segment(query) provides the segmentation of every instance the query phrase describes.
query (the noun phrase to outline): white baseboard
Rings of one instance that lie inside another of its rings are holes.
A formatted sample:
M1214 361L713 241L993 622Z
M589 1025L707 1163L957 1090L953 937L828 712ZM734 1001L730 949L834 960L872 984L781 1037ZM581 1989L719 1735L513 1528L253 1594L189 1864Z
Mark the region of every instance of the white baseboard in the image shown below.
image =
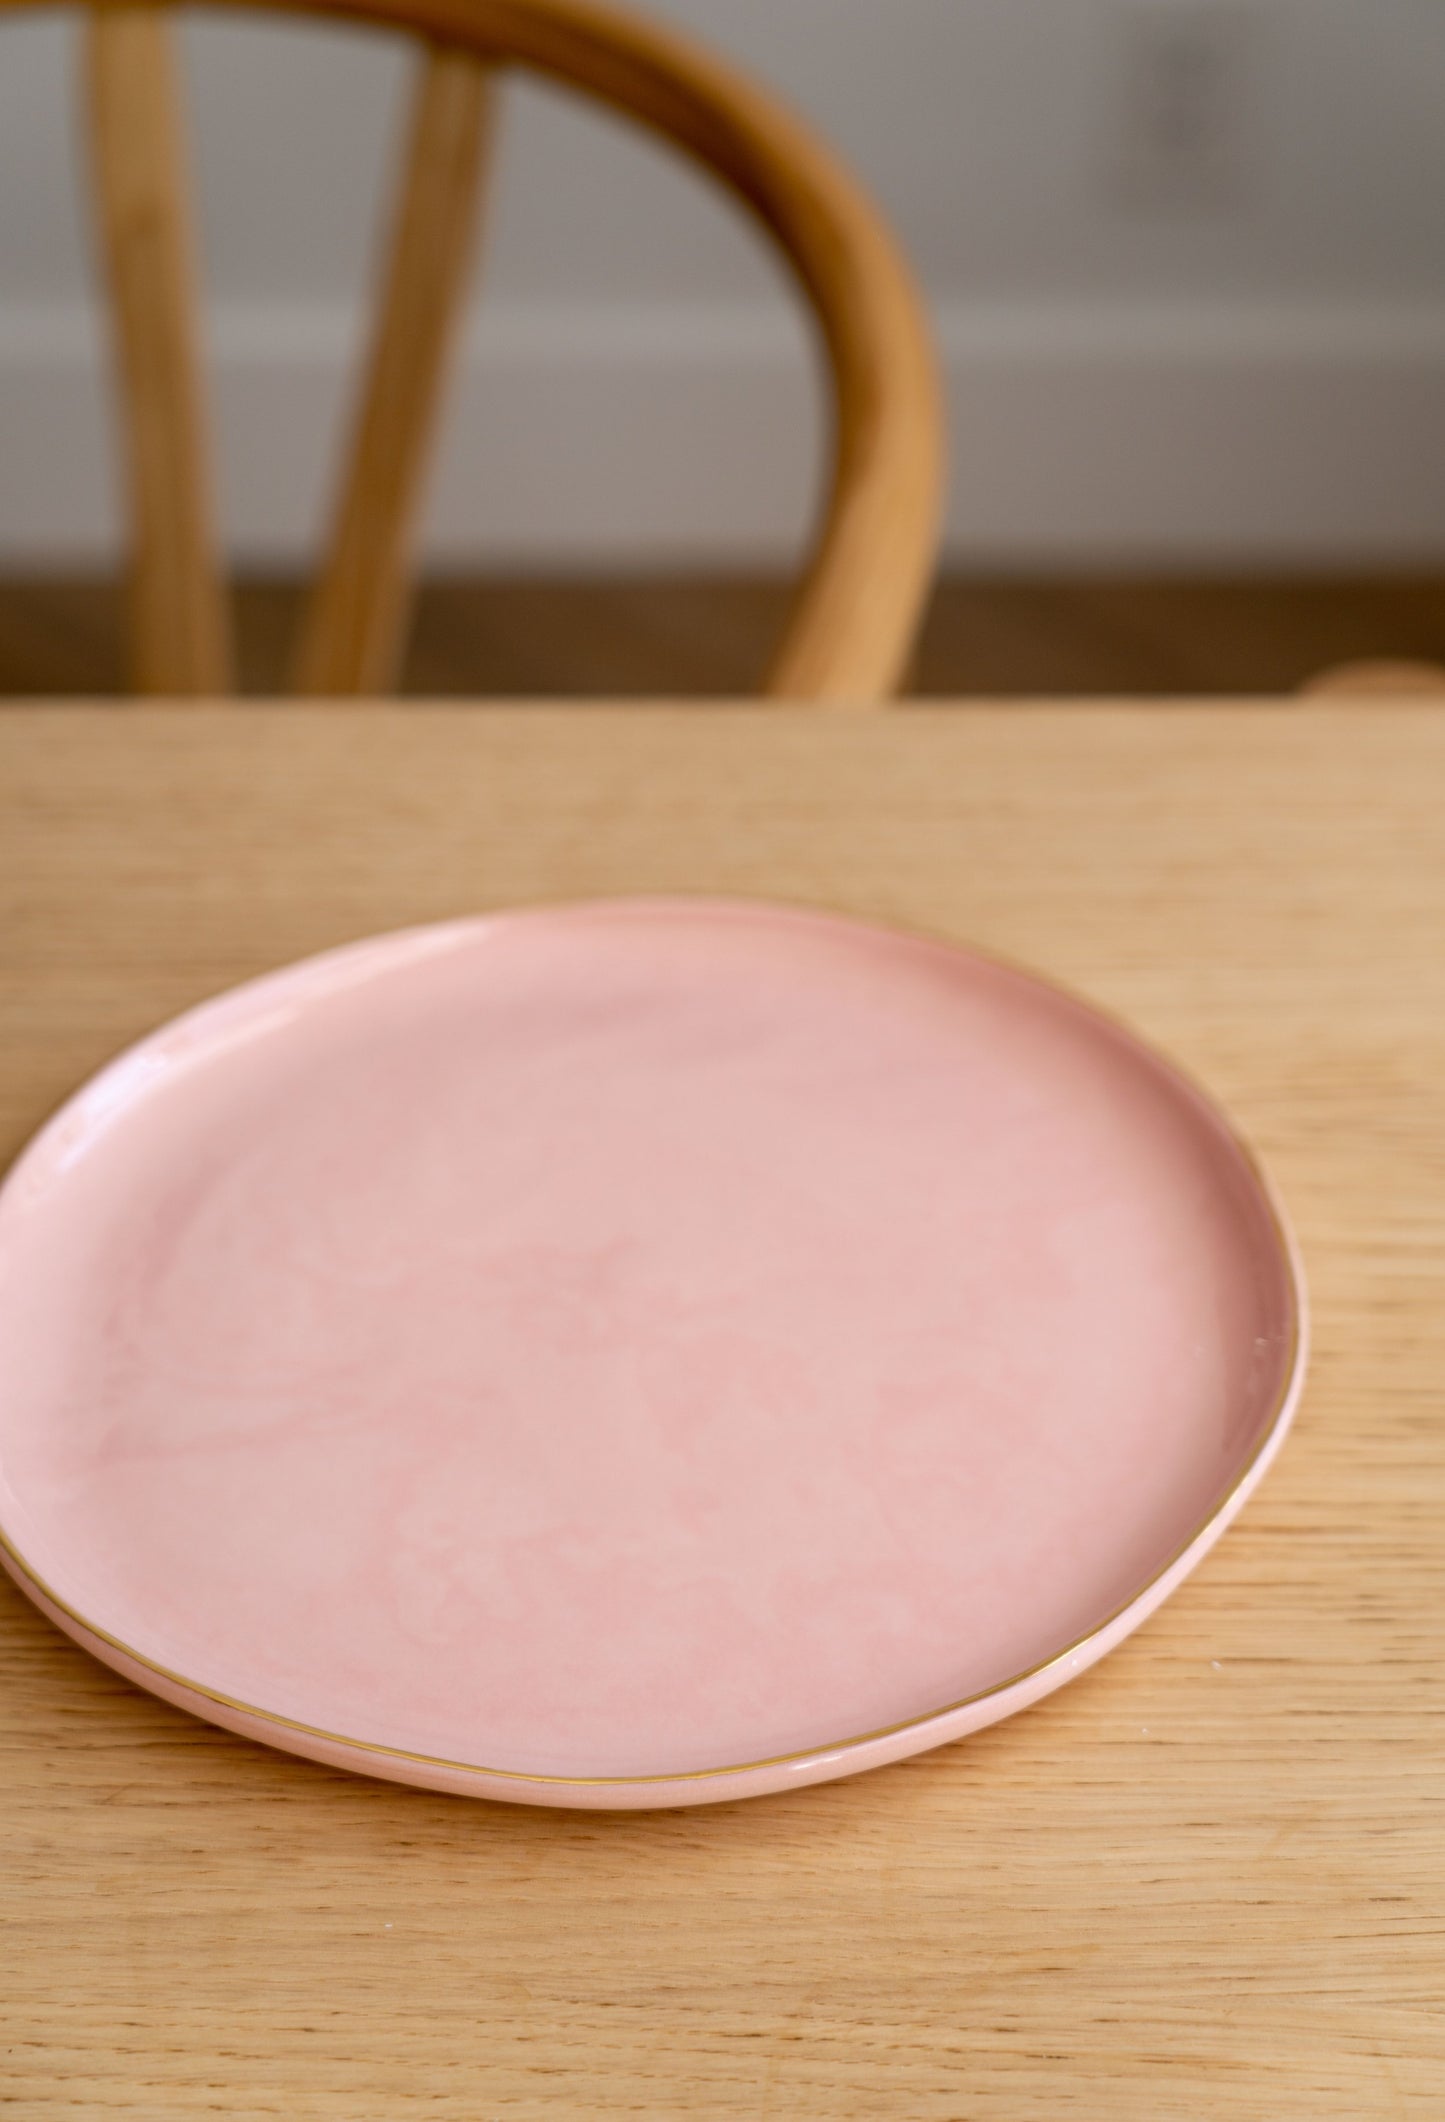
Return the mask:
M1445 559L1445 307L948 306L937 321L953 412L949 551L980 567L1431 565ZM484 308L463 352L429 514L427 555L442 565L602 568L769 565L795 552L804 533L822 429L803 334L786 314L761 306L515 306ZM223 304L211 326L227 544L243 563L290 565L311 550L349 369L354 320L331 305ZM0 568L85 566L113 558L118 540L102 363L92 319L80 307L36 304L0 312Z

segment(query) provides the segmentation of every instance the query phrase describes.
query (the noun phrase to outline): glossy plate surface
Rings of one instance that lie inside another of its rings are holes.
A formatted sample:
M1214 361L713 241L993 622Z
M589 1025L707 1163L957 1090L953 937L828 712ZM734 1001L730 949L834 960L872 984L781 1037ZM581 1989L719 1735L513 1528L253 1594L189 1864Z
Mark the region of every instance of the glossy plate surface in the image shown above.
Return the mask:
M103 1070L38 1136L0 1192L0 1527L11 1572L77 1640L146 1687L233 1728L316 1758L441 1788L560 1804L648 1805L733 1797L852 1771L955 1737L1031 1701L1097 1658L1172 1589L1240 1505L1283 1435L1303 1369L1302 1293L1290 1245L1262 1179L1214 1109L1127 1033L1044 983L951 946L790 909L700 901L634 901L526 912L378 938L258 980L164 1028Z

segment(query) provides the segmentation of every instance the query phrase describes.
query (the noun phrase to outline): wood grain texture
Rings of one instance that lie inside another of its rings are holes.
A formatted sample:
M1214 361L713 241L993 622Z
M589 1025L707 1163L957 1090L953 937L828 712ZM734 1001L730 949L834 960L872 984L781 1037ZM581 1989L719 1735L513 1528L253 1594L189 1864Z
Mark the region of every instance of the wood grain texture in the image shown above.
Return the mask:
M286 2122L715 2117L823 2122L1428 2122L1445 2085L1445 1840L1439 1803L1445 1758L1445 1304L1445 843L1439 829L1445 714L1431 707L1289 705L983 709L824 717L765 710L12 710L0 718L0 1154L9 1155L79 1078L162 1017L251 972L382 927L563 894L688 889L775 894L919 925L1031 961L1123 1013L1206 1080L1261 1147L1292 1209L1313 1281L1317 1353L1297 1430L1241 1522L1154 1620L1095 1671L1026 1714L951 1748L854 1781L691 1814L577 1817L450 1800L334 1774L229 1738L125 1686L0 1586L0 2046L8 2111L20 2117L286 2117Z
M215 547L207 418L201 368L194 237L178 75L168 11L155 6L125 6L88 14L85 27L91 158L101 253L112 296L120 387L117 399L130 519L133 688L149 694L216 694L230 689L228 619Z
M411 544L451 349L469 284L482 166L495 120L495 76L473 53L432 46L421 59L377 319L326 557L306 617L292 689L300 695L382 695L395 690L407 611Z

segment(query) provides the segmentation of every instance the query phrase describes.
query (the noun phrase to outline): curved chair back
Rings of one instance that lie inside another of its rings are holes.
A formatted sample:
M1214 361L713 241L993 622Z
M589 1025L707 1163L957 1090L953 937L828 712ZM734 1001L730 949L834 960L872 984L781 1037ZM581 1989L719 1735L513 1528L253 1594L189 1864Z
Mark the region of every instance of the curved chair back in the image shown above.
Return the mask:
M419 75L379 300L327 542L303 626L292 686L303 695L381 694L393 688L407 609L412 540L448 354L465 291L497 81L508 68L526 68L600 100L690 155L742 202L784 255L819 327L832 387L832 460L814 544L766 693L820 703L880 700L899 684L932 573L943 465L939 393L928 331L908 271L880 215L830 152L770 95L689 41L592 0L252 0L259 8L410 34L420 45ZM228 617L215 536L186 161L168 4L97 3L88 10L88 80L97 214L116 321L132 550L134 687L148 693L218 695L232 685Z

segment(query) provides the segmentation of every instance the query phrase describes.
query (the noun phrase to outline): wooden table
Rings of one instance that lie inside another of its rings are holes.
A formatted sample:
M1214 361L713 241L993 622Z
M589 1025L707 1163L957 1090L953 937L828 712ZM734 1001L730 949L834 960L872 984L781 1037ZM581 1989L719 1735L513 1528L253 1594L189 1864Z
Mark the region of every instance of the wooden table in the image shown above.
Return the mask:
M404 2118L794 2117L813 2122L1277 2122L1445 2115L1445 1747L1445 712L1234 706L927 710L842 718L743 710L5 710L0 713L0 1152L12 1153L57 1099L124 1041L225 983L369 930L538 897L682 888L776 894L921 925L1036 962L1124 1013L1211 1083L1264 1151L1294 1212L1313 1280L1318 1350L1297 1432L1243 1520L1160 1615L1097 1670L1027 1714L952 1748L854 1781L690 1813L568 1816L443 1798L324 1771L190 1721L93 1664L0 1582L0 2110L19 2116Z

